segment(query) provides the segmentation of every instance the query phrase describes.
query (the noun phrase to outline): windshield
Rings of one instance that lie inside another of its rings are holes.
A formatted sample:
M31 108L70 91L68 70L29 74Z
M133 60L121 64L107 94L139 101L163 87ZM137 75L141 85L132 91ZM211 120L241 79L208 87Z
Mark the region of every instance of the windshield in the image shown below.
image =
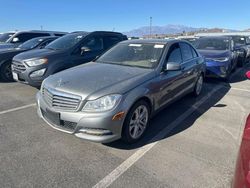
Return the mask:
M4 43L5 42L12 36L13 36L14 33L4 33L0 35L0 42Z
M42 42L45 40L40 38L39 38L36 38L29 40L26 42L18 46L18 48L25 49L32 49L36 47Z
M44 48L50 49L59 50L61 50L68 49L74 46L80 41L88 34L86 33L75 33L73 34L69 34L59 38L59 39L56 40L51 43Z
M229 48L230 44L228 39L218 38L202 38L196 41L196 47L197 49L206 50L229 50Z
M97 61L97 62L104 63L116 64L120 65L137 67L148 68L153 68L157 66L164 48L164 44L141 44L135 43L137 44L119 44L114 47L110 50L101 56Z
M246 42L244 37L239 36L235 36L234 38L233 36L233 39L235 43L236 46L240 46L245 45Z

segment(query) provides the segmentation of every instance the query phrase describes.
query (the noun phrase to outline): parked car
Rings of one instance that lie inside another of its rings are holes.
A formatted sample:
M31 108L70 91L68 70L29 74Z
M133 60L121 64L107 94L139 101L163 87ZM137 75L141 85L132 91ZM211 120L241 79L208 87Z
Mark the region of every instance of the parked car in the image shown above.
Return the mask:
M235 50L237 50L239 54L238 62L238 66L241 67L245 65L246 63L250 61L250 40L248 36L232 36L232 38L235 44Z
M238 157L237 163L234 180L233 187L236 188L250 188L250 146L250 114L247 119L246 125L244 131L241 145Z
M64 36L54 41L47 46L43 49L34 50L19 54L13 58L13 66L17 65L21 68L13 70L14 79L17 81L28 84L35 87L39 87L44 79L53 74L69 68L75 66L91 61L115 44L119 42L127 39L127 37L120 33L112 32L96 31L98 32L75 32Z
M34 38L22 44L16 48L4 49L0 49L0 77L2 81L13 81L13 79L11 67L12 60L14 56L20 53L30 50L35 49L39 49L43 48L48 44L54 40L58 38L59 37L52 36L48 36L50 37L42 37ZM19 69L18 65L14 66L16 67L12 67L15 69Z
M205 57L206 65L206 76L209 77L217 77L222 78L227 81L232 71L236 69L237 65L238 53L234 46L234 42L231 37L223 36L220 36L216 37L203 37L197 40L196 45L197 50Z
M17 47L23 43L33 38L47 36L62 36L66 34L66 32L48 31L37 31L34 30L30 31L21 31L17 32L10 37L6 42L2 43L0 43L0 49L16 48Z
M195 45L197 40L199 39L199 37L191 36L181 36L176 39L188 41L189 42L193 45Z
M3 43L4 43L16 33L14 32L8 32L4 33L1 33L0 38L0 44Z
M246 122L245 128L243 134L242 141L239 152L237 162L236 167L233 184L233 188L250 188L250 113L249 115ZM250 71L249 72L248 71L246 75L250 80Z
M159 40L130 40L122 42L118 44L99 57L96 61L72 68L48 77L43 83L40 90L37 95L38 113L40 117L52 127L61 131L73 134L80 138L92 141L106 143L122 138L126 143L133 143L139 140L144 134L149 123L149 119L161 109L172 102L189 93L193 93L196 97L201 93L205 74L205 66L203 57L187 42L176 40Z

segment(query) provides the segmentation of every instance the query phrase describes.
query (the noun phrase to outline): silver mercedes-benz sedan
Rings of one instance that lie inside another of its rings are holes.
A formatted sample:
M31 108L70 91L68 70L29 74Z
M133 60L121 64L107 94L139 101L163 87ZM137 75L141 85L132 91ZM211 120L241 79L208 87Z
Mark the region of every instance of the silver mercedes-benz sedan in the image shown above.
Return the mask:
M144 135L149 123L150 118L158 111L172 102L189 93L193 93L195 97L201 93L205 71L205 67L204 60L201 56L193 47L190 43L184 41L174 40L133 40L122 42L116 45L94 61L56 74L51 76L44 81L37 95L38 115L52 127L58 130L75 135L80 138L92 141L104 143L111 142L120 138L128 143L133 143L137 141ZM86 52L82 55L87 55L90 49L85 46Z

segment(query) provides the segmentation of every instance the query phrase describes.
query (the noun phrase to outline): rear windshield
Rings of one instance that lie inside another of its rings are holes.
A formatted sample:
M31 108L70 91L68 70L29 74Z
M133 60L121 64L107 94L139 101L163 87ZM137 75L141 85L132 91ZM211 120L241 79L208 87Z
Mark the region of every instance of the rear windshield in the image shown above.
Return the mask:
M57 39L45 47L47 49L61 50L68 49L74 46L84 38L87 34L88 33L75 33L71 34L68 34L61 37Z

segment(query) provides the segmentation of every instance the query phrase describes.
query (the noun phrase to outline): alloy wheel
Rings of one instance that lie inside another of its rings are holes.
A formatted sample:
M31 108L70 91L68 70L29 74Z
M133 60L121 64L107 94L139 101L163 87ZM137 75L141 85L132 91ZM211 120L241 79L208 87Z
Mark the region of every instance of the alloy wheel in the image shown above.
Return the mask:
M144 132L147 126L149 117L149 113L147 107L143 105L139 105L134 111L131 117L129 124L129 132L130 136L134 139L138 139Z

